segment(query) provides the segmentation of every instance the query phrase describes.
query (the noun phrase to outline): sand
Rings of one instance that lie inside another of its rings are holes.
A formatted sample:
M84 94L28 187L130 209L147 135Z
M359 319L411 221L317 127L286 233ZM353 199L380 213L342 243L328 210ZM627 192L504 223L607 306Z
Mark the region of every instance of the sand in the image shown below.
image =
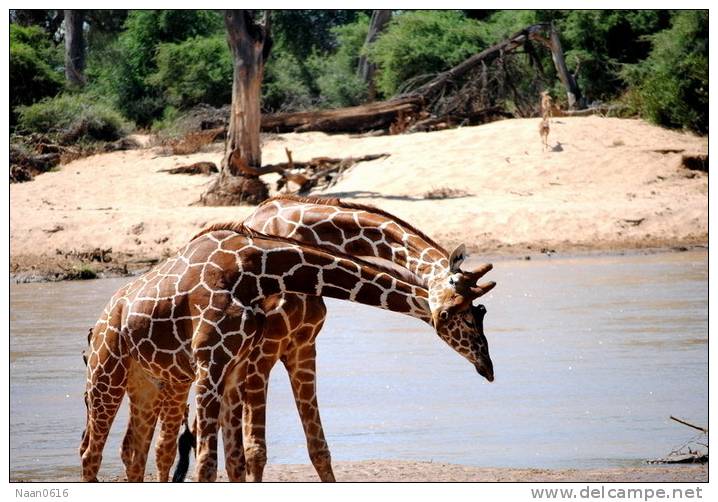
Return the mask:
M681 168L681 153L664 153L667 149L706 154L708 139L664 129L636 120L594 117L552 119L549 140L553 151L543 152L537 129L538 119L507 120L480 126L395 136L363 137L317 133L270 135L264 141L263 162L270 163L285 161L284 147L292 150L295 161L318 156L343 157L388 152L390 157L356 165L334 186L312 195L335 196L380 207L408 220L448 247L464 242L471 251L486 254L531 254L546 251L609 251L644 248L703 245L707 244L708 175ZM27 183L10 185L11 273L51 273L73 265L71 253L111 248L114 267L140 267L173 253L201 228L212 222L243 219L253 207L193 207L212 178L205 176L170 175L158 171L203 160L219 163L223 148L217 143L201 153L184 156L162 156L158 148L108 153L80 159ZM426 192L442 188L457 190L459 195L439 200L425 199Z
M333 462L335 476L338 482L534 482L708 482L708 465L698 465L648 466L594 469L533 469L511 468L485 468L443 463L393 460L350 461ZM318 482L319 479L311 465L268 464L265 470L264 482ZM124 477L103 478L101 481L117 482L124 481ZM226 473L220 471L218 481L227 481ZM153 477L149 474L145 480L153 482Z

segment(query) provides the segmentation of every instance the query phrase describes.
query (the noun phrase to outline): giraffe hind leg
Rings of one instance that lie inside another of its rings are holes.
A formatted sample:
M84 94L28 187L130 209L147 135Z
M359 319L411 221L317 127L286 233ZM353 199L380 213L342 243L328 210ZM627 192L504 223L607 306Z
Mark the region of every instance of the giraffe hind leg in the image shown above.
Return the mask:
M160 432L155 451L156 456L157 476L157 480L161 482L167 482L169 479L169 473L176 456L176 447L180 429L184 419L187 407L187 399L191 383L183 386L174 386L163 390L161 399L160 420Z
M133 482L143 481L146 467L148 453L158 418L161 401L160 397L161 389L159 383L147 375L143 369L136 363L131 363L127 384L127 389L130 405L130 413L127 432L123 441L121 457L124 463L127 480Z
M126 373L124 365L110 354L105 354L106 358L93 353L88 362L88 388L86 392L87 424L80 449L82 465L82 477L84 481L96 481L102 458L102 453L109 431L125 392L125 385Z

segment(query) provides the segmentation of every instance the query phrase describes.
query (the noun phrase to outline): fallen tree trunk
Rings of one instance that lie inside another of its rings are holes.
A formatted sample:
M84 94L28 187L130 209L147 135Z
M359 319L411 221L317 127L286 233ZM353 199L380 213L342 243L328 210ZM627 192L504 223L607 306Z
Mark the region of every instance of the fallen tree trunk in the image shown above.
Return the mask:
M423 100L418 96L410 96L374 103L352 107L326 110L265 115L262 118L262 131L279 133L288 132L295 132L318 131L334 133L351 132L362 132L377 129L388 129L399 113L417 113L422 106Z
M470 71L482 64L488 64L494 59L506 53L513 51L530 40L539 39L537 35L546 30L548 25L542 23L527 27L507 39L472 56L456 66L446 71L439 74L430 81L415 89L405 94L405 96L414 96L419 95L425 100L429 101L436 97L449 82L454 81L465 75Z

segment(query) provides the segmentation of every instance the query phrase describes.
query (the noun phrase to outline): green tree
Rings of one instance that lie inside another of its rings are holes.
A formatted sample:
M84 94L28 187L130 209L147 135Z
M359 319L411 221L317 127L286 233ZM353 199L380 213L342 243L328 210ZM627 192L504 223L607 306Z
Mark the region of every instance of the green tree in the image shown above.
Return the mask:
M218 107L230 103L232 86L232 62L225 35L217 35L208 37L194 37L179 43L166 43L159 45L156 56L157 71L148 77L147 83L158 88L164 93L169 104L180 109L185 109L201 103Z
M686 128L704 134L708 134L708 10L692 10L690 11L678 11L673 15L670 28L648 37L652 47L650 55L644 60L624 68L622 75L632 87L631 97L642 114L655 123L670 127Z
M10 59L9 63L10 83L10 90L11 126L15 125L17 119L16 106L32 104L45 97L57 94L63 88L62 63L62 56L60 51L49 41L46 33L41 27L35 26L24 27L13 23L10 27Z
M376 78L377 88L386 98L394 95L407 80L424 75L438 73L457 64L485 46L480 23L467 18L460 11L408 11L394 17L385 30L369 49L369 59L377 64L379 70Z
M177 43L192 37L203 36L222 33L223 25L221 14L213 11L193 10L143 10L130 12L125 23L125 28L114 46L107 49L105 56L110 56L104 63L92 69L103 88L94 91L104 94L111 94L114 98L115 104L124 115L141 125L147 125L160 116L167 102L161 89L154 86L148 78L157 70L155 55L160 43Z

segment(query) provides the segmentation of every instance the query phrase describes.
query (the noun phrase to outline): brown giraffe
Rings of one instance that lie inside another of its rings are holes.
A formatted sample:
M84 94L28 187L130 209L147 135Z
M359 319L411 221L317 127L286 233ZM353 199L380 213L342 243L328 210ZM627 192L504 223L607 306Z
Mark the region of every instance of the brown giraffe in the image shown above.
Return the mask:
M295 242L263 236L251 236L229 231L206 233L191 242L179 255L120 290L113 299L95 328L88 364L88 425L82 445L83 477L89 480L96 476L106 435L126 385L129 392L135 379L145 387L154 383L158 391L151 393L151 404L169 387L176 389L169 395L183 399L165 399L174 409L179 401L184 402L189 385L197 375L198 453L197 477L201 480L213 480L216 474L216 445L219 414L225 376L245 357L265 318L259 303L265 298L281 293L324 295L371 304L413 315L428 321L428 293L423 289L393 278L390 271L317 248L302 246ZM468 284L463 292L468 302L491 286L477 287ZM127 461L144 460L146 453L135 450ZM156 416L165 403L141 409ZM165 414L179 424L182 419L182 406L179 413ZM131 442L142 435L133 429L127 440ZM441 331L446 314L438 317L437 330Z
M282 195L265 203L244 223L252 228L281 236L289 234L299 240L343 252L355 251L365 255L390 261L402 268L404 274L410 273L409 282L417 282L440 295L443 288L449 296L455 287L451 285L449 265L452 260L457 271L461 257L455 252L453 261L444 249L409 224L374 207L347 203L336 199L313 199ZM320 419L315 390L315 338L323 321L326 310L321 298L284 295L282 303L264 305L267 316L261 345L254 348L248 359L256 378L233 375L234 380L245 386L252 403L245 410L244 425L248 454L249 480L259 480L266 462L266 443L264 437L265 399L269 372L278 359L283 360L288 372L307 439L309 455L321 479L325 481L334 481L329 454ZM476 307L461 314L467 317L447 331L450 335L445 340L474 363L487 378L494 378L482 325L485 309ZM238 446L227 462L228 473L231 480L244 480L244 459ZM222 420L238 420L241 408L238 390L230 391L233 404L223 407ZM158 464L172 464L174 452L158 452ZM242 443L241 438L225 438L226 455L230 457L230 445ZM200 234L213 230L234 228L236 223L214 225ZM159 480L167 479L167 474L158 466ZM126 434L131 435L132 420ZM297 232L298 224L305 228ZM475 351L467 353L466 346ZM160 458L169 459L159 463Z
M373 207L348 203L335 199L306 198L283 195L265 202L243 224L267 234L289 237L341 253L387 260L400 268L405 280L428 289L431 302L439 309L453 299L457 288L452 282L467 284L487 272L491 266L483 266L473 273L458 273L463 253L463 246L450 255L436 243L414 227L392 215ZM259 343L250 354L248 375L236 377L236 381L243 383L246 392L243 421L247 477L251 480L260 480L266 463L265 412L267 386L270 370L280 358L287 368L305 433L310 457L321 480L334 481L328 447L323 432L316 398L315 339L323 321L326 309L321 298L283 295L283 310L304 312L299 325L291 318L275 317L276 325L267 323L263 340L278 340L280 345ZM493 370L482 325L485 308L475 307L457 311L447 320L444 340L473 363L486 378L493 380ZM227 419L238 416L243 404L237 393L224 406ZM241 458L233 462L227 461L228 473L235 468L239 471L229 479L242 479L244 464ZM312 327L303 337L295 328L310 320ZM207 230L233 227L231 223L214 225Z

